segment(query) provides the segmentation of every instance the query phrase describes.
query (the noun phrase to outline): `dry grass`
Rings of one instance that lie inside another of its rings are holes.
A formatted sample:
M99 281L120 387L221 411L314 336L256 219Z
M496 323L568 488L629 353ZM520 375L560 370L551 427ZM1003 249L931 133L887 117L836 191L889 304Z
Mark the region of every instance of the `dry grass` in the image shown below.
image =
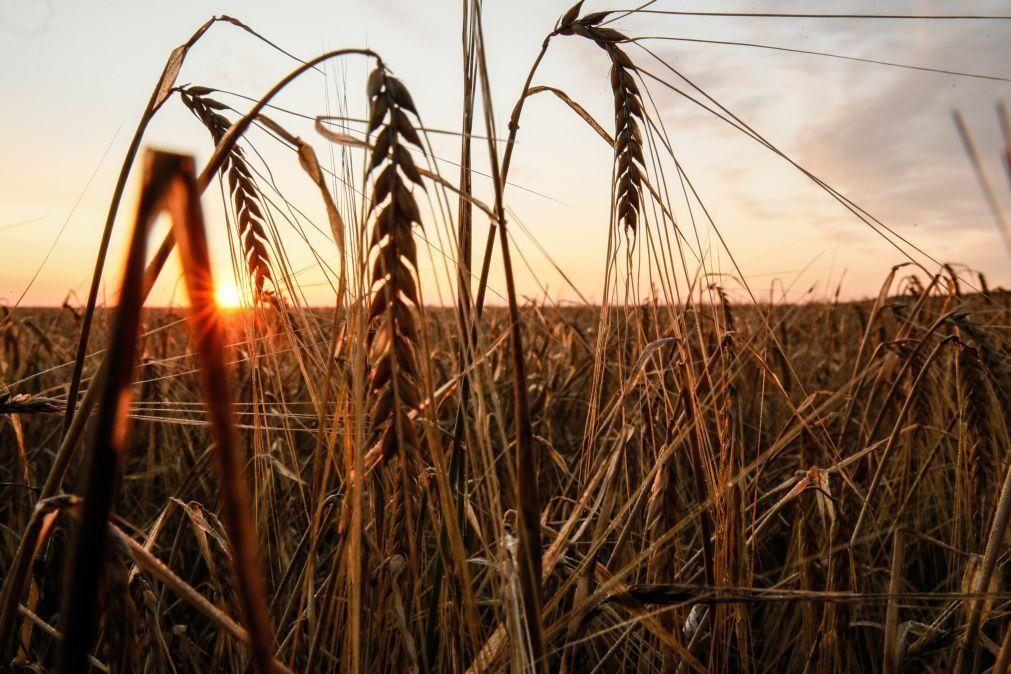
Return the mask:
M183 104L205 125L216 147L200 174L187 157L150 153L117 308L6 309L0 327L0 442L9 460L0 465L0 657L13 671L534 671L795 672L1001 671L1011 660L1011 595L1007 594L1011 402L1011 295L924 253L800 166L796 167L914 261L891 269L875 301L757 299L743 278L716 285L696 234L673 215L686 206L704 224L709 214L651 106L650 86L672 87L792 164L792 160L690 82L662 78L636 59L639 45L610 24L621 15L570 8L545 39L512 112L506 140L496 134L479 3L464 3L460 181L439 174L423 120L404 84L372 51L342 49L301 64L241 115L205 86L174 87L183 59L215 21L208 22L169 58L123 166L127 176L148 122L164 104ZM563 308L550 301L520 303L514 277L509 170L527 97L551 91L614 149L610 243L604 260L605 302ZM337 253L332 307L306 307L279 222L296 209L274 186L249 129L289 148L329 224L333 250L312 252L320 260ZM291 81L349 57L371 61L362 109L310 117L321 135L305 141L262 113ZM610 132L561 88L532 83L554 37L590 38L609 64L616 119ZM249 291L249 306L231 313L216 309L199 195L218 179L222 190L237 277ZM142 308L172 250L181 255L188 300L186 311ZM450 288L453 307L427 307L420 269L441 256L434 279ZM484 308L496 245L505 274L506 308ZM477 132L486 143L492 184L484 197L474 176ZM172 216L172 230L147 259L149 229L162 210ZM480 269L472 265L475 227L490 226ZM330 142L332 162L319 162L312 141ZM122 191L119 185L108 215L111 229Z

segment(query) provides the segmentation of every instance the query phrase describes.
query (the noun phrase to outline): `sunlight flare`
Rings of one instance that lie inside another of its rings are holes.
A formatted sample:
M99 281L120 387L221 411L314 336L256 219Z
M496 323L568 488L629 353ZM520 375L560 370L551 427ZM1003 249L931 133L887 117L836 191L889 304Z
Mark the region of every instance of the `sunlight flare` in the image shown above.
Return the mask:
M233 309L242 307L242 294L233 282L226 281L218 284L215 290L215 302L218 307L222 309Z

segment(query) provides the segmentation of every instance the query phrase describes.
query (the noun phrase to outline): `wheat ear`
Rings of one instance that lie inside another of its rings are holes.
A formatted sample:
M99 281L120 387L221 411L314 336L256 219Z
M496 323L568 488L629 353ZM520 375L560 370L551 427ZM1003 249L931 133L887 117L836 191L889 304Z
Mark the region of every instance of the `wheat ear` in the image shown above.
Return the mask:
M263 294L267 282L273 283L264 217L254 176L241 148L237 145L231 149L221 168L221 173L227 177L231 196L235 211L243 253L249 275L253 282L257 297ZM231 122L219 111L229 109L223 104L207 96L212 90L205 87L190 86L181 92L181 99L190 111L200 120L210 133L216 145L220 143L231 126Z
M407 89L380 64L368 79L368 94L370 99L369 134L379 129L366 173L375 177L369 212L375 215L370 244L372 260L372 296L368 318L370 325L368 344L371 365L370 390L372 396L371 419L383 458L387 459L396 453L417 449L418 440L408 413L420 404L419 373L415 344L418 340L416 314L419 303L418 286L416 278L417 249L412 230L414 224L422 224L418 206L408 187L409 181L421 185L421 177L407 148L408 143L421 147L421 142L407 113L417 114Z
M643 121L643 109L640 92L634 76L635 66L619 45L628 38L618 31L599 24L608 16L609 12L597 12L589 14L580 19L575 19L581 3L573 7L563 18L558 33L565 35L576 34L592 40L607 53L612 63L610 81L614 97L615 119L614 163L615 216L624 225L627 233L634 234L637 228L641 203L642 181L645 170L641 125Z

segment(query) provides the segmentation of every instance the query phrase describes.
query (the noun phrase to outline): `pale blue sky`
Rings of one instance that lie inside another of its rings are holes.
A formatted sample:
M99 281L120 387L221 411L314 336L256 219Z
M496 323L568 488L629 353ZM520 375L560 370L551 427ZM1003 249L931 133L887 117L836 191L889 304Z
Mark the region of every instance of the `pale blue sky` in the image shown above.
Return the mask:
M66 220L67 227L23 304L59 304L69 290L85 293L110 193L134 125L169 52L212 14L233 14L291 52L306 58L329 48L365 46L375 49L408 85L428 126L456 129L460 97L460 9L457 1L172 2L0 0L0 130L4 161L0 163L0 300L12 303L20 296ZM1011 267L950 121L952 108L964 112L1007 210L1011 200L997 157L999 136L994 104L1011 100L1011 83L959 78L815 57L725 46L656 42L649 45L791 155L940 260L967 264L988 274L992 285L1011 285ZM671 93L652 89L677 152L756 291L766 291L776 277L794 285L794 298L813 285L822 293L846 271L843 291L846 296L872 295L899 254L781 161ZM509 199L519 218L587 296L599 297L606 239L610 150L568 110L548 98L531 101L522 126L511 179L550 198L513 188ZM762 43L1010 77L1011 23L785 21L642 16L616 24L629 35L665 35ZM485 20L496 109L501 130L540 42L567 5L542 1L487 2ZM218 25L193 51L178 80L258 96L293 65L232 25ZM605 56L584 40L558 38L535 82L562 87L608 126L611 105ZM307 114L321 114L342 95L360 113L364 60L348 60L336 78L309 77L278 102ZM148 143L208 156L210 140L188 112L173 100L151 129ZM955 2L839 2L818 4L825 11L950 13ZM571 299L574 294L517 227L517 244L552 294ZM810 12L811 2L712 2L694 8ZM290 181L294 200L313 198L295 162L264 148L276 161L278 182ZM957 3L958 11L1011 14L1011 0ZM310 269L301 277L312 301L328 302L322 276ZM328 146L306 124L278 116L324 152ZM520 292L537 296L541 289L523 269ZM118 236L107 281L110 295L118 275ZM634 4L586 0L585 9L623 8ZM312 261L295 241L290 248L295 265ZM134 201L129 190L118 229L122 234ZM455 158L454 142L443 139L436 153ZM226 259L224 235L215 233L219 259ZM173 287L168 279L155 300L166 301ZM683 3L660 2L655 6L684 9ZM221 199L208 192L209 209ZM312 240L322 250L326 239Z

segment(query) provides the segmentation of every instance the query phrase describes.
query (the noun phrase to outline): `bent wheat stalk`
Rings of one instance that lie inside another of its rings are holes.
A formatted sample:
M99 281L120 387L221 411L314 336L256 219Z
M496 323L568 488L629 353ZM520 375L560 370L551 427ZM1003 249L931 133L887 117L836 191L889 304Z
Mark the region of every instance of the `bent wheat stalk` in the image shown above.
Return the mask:
M250 635L244 628L183 580L144 546L139 543L110 521L108 528L109 534L126 555L141 568L218 626L237 640L252 647ZM276 659L272 659L273 671L282 674L290 674L291 670Z
M63 602L64 638L60 645L60 670L64 672L84 672L95 634L98 593L104 567L107 541L106 528L116 489L121 455L126 451L129 438L129 411L143 299L142 288L147 232L159 210L171 178L166 175L153 173L147 164L133 232L131 236L116 315L109 343L109 352L117 355L108 363L96 414L96 427L90 454L86 461L82 512L72 551L68 556L66 574L69 578Z
M88 464L83 510L75 548L69 560L71 580L64 601L65 637L61 645L62 671L82 671L93 634L95 606L105 553L106 525L114 494L119 461L129 442L128 417L140 312L144 297L144 260L148 233L160 211L167 210L171 217L192 310L189 319L201 368L202 387L212 426L226 529L230 540L241 605L250 636L254 664L259 672L277 671L273 664L273 635L267 615L257 558L255 535L249 513L244 473L233 419L225 364L223 332L213 299L214 289L194 167L191 158L152 151L146 158L144 182L129 251L115 326L110 342L110 352L118 355L108 365L98 410L94 445Z
M127 180L148 125L169 96L188 51L220 17L213 17L197 29L187 42L172 51L133 136L114 188L93 273L85 311L83 315L77 351L68 392L63 429L64 437L69 432L77 407L77 401L97 298L113 228Z
M237 142L275 96L301 75L328 60L350 55L361 55L378 59L378 55L367 49L341 49L324 53L293 70L273 87L241 118L230 127L216 147L214 152L197 179L198 193L202 193L226 160ZM86 392L61 442L39 496L40 501L55 496L59 491L74 454L83 436L85 425L97 401L111 356L108 352ZM26 556L35 546L27 531L16 551L12 567L13 571L5 576L0 594L0 651L8 645L17 605L24 593L30 561ZM174 234L171 229L165 236L143 274L143 297L147 297L175 244Z
M223 15L212 17L197 29L187 41L172 51L139 122L124 159L112 195L95 264L85 310L82 317L78 346L68 391L63 430L63 436L69 434L77 406L77 401L98 294L105 265L112 232L126 184L148 125L172 93L175 82L189 51L215 23L226 22L238 27L286 55L295 58L234 17Z

